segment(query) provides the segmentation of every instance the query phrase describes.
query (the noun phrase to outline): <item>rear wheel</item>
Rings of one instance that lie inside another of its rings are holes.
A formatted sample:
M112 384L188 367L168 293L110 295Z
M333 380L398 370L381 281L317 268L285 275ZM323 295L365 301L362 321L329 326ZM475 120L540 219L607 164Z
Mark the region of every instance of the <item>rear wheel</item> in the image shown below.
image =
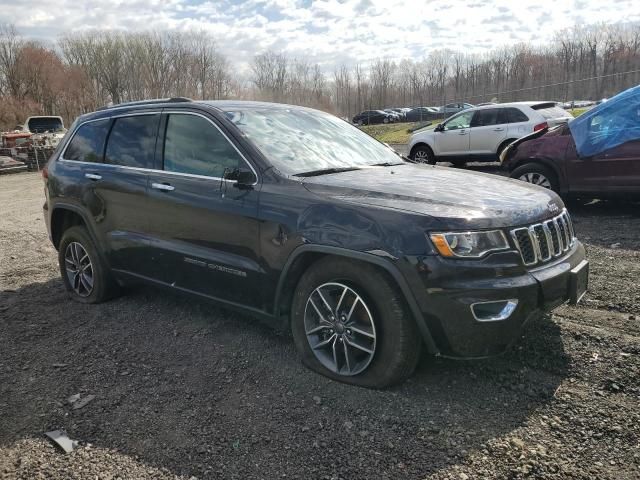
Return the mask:
M112 297L118 292L118 286L106 265L99 255L91 238L84 226L74 226L64 231L59 247L59 265L64 284L72 299L84 303L99 303Z
M327 258L312 265L299 283L293 299L291 326L295 344L304 364L315 371L335 380L370 388L383 388L403 381L412 374L418 362L421 348L421 340L414 321L406 312L403 299L383 273L373 266L340 258Z
M550 189L556 192L559 192L559 187L557 178L554 172L546 166L531 162L523 165L513 170L510 175L511 178L517 179L539 186Z
M435 165L436 163L435 157L431 148L426 145L418 145L412 149L410 157L415 161L421 163L426 163L431 165Z

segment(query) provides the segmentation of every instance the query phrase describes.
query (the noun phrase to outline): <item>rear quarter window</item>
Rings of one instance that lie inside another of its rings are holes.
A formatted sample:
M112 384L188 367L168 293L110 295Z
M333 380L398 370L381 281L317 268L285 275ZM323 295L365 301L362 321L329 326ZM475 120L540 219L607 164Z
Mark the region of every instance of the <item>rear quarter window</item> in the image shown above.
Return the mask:
M65 151L62 157L66 160L81 161L85 162L98 163L103 162L103 156L105 140L107 135L110 119L104 119L83 124L78 128Z
M503 123L518 123L530 121L526 114L517 108L508 107L503 109L503 117L506 121Z
M563 109L559 107L555 106L543 108L536 108L536 105L531 107L538 112L546 119L551 119L565 117L571 117L573 116Z

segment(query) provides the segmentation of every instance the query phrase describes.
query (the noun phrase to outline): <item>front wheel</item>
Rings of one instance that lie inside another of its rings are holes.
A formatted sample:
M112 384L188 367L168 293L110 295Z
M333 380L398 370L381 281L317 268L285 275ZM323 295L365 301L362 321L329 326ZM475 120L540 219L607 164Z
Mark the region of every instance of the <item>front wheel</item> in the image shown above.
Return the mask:
M435 157L431 148L425 145L419 145L412 150L410 155L413 160L419 163L426 163L431 165L435 165L436 163Z
M390 120L388 120L390 119L385 117L383 120L383 123L388 124Z
M305 274L299 283L293 299L291 325L294 342L304 364L315 371L338 381L370 388L382 388L402 382L413 373L419 359L421 342L415 323L406 311L403 299L383 273L375 267L341 258L329 258L315 263Z
M558 193L559 191L559 187L557 178L553 171L546 167L546 166L531 162L518 167L511 172L510 177L516 179L552 190Z

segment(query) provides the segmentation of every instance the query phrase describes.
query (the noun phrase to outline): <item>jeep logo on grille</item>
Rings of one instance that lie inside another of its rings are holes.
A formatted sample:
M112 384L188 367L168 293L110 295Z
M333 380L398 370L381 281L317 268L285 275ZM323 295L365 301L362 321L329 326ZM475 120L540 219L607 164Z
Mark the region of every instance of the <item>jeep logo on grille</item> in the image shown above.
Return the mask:
M549 202L548 204L548 208L551 213L557 213L559 210L559 208L556 203L552 202Z

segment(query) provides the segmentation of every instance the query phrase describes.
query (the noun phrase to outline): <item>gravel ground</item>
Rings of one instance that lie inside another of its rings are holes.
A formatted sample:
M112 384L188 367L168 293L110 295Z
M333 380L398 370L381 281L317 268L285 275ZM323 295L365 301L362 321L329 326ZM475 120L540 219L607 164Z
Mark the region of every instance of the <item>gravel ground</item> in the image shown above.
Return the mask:
M191 478L255 479L262 478L376 479L571 478L638 479L640 468L640 205L608 202L571 205L577 233L586 244L592 272L590 291L580 307L563 307L526 330L520 342L505 355L488 361L459 362L425 357L412 380L388 391L370 391L329 381L300 366L291 342L249 318L200 301L145 288L134 289L119 299L92 307L69 301L58 276L55 251L48 242L42 217L42 182L35 173L0 176L0 478L42 479ZM66 456L43 437L44 432L63 428L80 446ZM67 399L75 394L96 396L82 408L74 409Z

